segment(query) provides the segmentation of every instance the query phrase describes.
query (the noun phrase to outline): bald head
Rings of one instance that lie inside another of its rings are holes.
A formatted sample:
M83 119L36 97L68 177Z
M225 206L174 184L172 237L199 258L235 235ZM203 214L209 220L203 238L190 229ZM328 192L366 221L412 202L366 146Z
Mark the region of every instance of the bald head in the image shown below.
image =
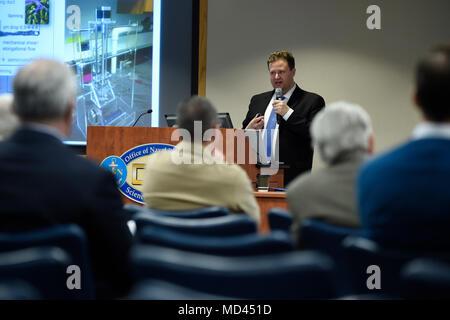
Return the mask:
M44 59L40 59L32 62L19 70L14 79L13 92L14 90L14 110L21 120L25 122L42 122L63 120L75 102L76 96L76 85L73 72L64 64L54 60Z
M12 112L13 96L10 94L1 94L0 97L0 141L6 139L14 130L18 126L19 122L16 116Z

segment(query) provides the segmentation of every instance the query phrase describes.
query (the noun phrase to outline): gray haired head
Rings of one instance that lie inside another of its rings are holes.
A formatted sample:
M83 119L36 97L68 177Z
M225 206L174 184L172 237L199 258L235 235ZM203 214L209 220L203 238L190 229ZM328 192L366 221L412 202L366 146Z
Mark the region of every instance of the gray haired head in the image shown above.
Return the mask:
M194 133L194 129L195 123L201 123L201 132L203 136L206 130L211 129L218 123L217 117L217 113L216 109L210 101L206 98L197 96L194 96L181 102L177 111L177 123L178 127L182 129L186 129L191 135L191 137L195 137ZM197 137L201 139L202 137Z
M0 141L5 140L14 130L18 126L19 122L16 116L12 111L13 100L13 96L10 94L0 94Z
M75 99L76 95L76 84L74 75L71 69L62 63L54 60L44 59L40 59L32 62L19 70L14 79L13 89L14 95L14 110L21 120L28 122L39 121L59 120L64 116Z
M338 156L344 153L358 150L369 151L369 138L372 133L371 121L369 115L361 106L342 101L329 104L317 114L312 123L311 128L311 133L313 145L319 153L323 161L330 165Z

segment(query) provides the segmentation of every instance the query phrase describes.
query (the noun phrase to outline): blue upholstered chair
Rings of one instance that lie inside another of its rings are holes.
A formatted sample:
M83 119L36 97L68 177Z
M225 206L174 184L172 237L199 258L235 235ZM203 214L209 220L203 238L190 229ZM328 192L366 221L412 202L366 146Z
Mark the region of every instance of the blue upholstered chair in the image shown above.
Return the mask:
M334 256L335 253L340 253L342 249L341 244L342 240L348 236L358 236L362 235L362 229L358 228L343 227L341 226L335 225L322 221L314 219L305 219L302 224L300 232L300 241L301 247L310 250L318 250Z
M450 263L447 261L442 261L422 258L413 260L404 266L401 271L401 287L402 297L409 299L450 299Z
M190 218L195 219L206 218L210 218L224 216L231 214L228 209L223 207L215 206L206 207L197 209L180 211L171 211L159 210L147 208L133 204L126 204L124 207L125 210L130 213L132 218L136 214L141 212L145 212L159 216L173 217L180 218Z
M241 256L252 255L269 254L293 251L294 245L289 233L281 231L276 231L263 235L255 233L223 237L224 236L211 236L195 235L173 231L169 229L152 226L153 227L145 227L139 232L137 237L139 243L146 244L157 245L177 249L200 253L231 256Z
M146 226L154 226L180 232L200 235L219 236L227 236L254 233L257 231L257 226L253 219L246 215L240 214L230 215L212 218L196 219L190 219L170 217L158 216L148 213L142 212L137 214L133 217L137 227L137 234Z
M286 210L279 208L273 208L269 210L268 214L268 218L270 229L271 230L279 230L290 231L290 230L292 223L292 213L287 210Z
M350 282L353 293L358 294L378 293L379 294L390 295L394 297L401 297L401 270L407 263L414 259L427 257L442 260L450 261L450 254L447 252L424 252L386 248L382 247L374 241L360 237L347 237L342 243L344 250L344 256L347 261L349 274L351 275ZM381 289L368 289L367 282L368 278L375 273L367 268L373 265L379 267L381 276Z
M247 299L327 299L335 296L331 279L334 266L333 261L326 256L316 252L295 252L249 257L229 257L209 255L189 252L156 246L144 245L134 247L131 253L131 259L136 280L140 282L145 279L155 279L169 282L198 291L214 295Z
M351 293L351 287L349 283L348 267L344 258L343 260L343 249L341 245L342 240L350 235L357 236L362 233L361 229L338 226L322 221L314 219L305 219L302 224L300 232L300 247L307 250L316 250L325 253L335 260L336 266L335 280L339 296L347 295Z
M8 279L0 280L0 300L38 300L42 298L38 290L28 283L22 280Z
M230 299L234 300L238 298L220 296L198 291L175 284L166 281L156 280L145 280L137 283L132 289L128 299L135 300L230 300Z
M72 264L71 257L62 249L55 247L35 247L30 248L0 253L0 283L7 281L19 281L23 283L27 283L32 287L39 291L40 298L45 299L73 299L77 297L77 290L68 290L66 283L68 275L66 272L68 266Z
M82 272L81 283L82 290L75 290L77 298L84 299L91 299L95 298L95 292L93 279L87 244L87 240L84 231L77 225L71 224L69 225L60 225L36 230L17 233L0 233L0 252L10 251L39 246L46 246L59 247L69 254L74 264L79 266Z

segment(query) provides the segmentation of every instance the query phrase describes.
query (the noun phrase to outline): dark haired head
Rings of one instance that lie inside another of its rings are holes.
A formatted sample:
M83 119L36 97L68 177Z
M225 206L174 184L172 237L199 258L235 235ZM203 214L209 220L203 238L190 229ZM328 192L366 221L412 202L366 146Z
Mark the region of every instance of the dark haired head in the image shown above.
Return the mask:
M434 122L441 122L450 121L450 44L445 44L432 49L429 54L419 61L416 70L416 79L417 103L427 119Z
M194 126L195 122L201 122L202 136L206 130L211 129L217 124L217 113L215 108L210 101L206 98L197 96L194 96L181 102L177 111L177 123L178 127L184 129L188 130L192 138L195 138L194 131ZM197 137L197 138L202 139L202 137Z

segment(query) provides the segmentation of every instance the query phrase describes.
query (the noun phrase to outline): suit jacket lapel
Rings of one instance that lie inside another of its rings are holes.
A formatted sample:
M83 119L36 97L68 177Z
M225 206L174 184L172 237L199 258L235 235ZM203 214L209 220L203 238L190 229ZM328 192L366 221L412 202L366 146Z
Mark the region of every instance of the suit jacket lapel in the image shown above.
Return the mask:
M264 115L267 107L268 106L271 99L275 91L276 90L271 90L273 91L268 92L266 96L264 98L264 103L265 104L261 105L261 110L259 110L259 114L260 112L263 116Z
M298 104L301 100L302 95L303 97L304 91L297 85L287 104L291 109L295 109Z

